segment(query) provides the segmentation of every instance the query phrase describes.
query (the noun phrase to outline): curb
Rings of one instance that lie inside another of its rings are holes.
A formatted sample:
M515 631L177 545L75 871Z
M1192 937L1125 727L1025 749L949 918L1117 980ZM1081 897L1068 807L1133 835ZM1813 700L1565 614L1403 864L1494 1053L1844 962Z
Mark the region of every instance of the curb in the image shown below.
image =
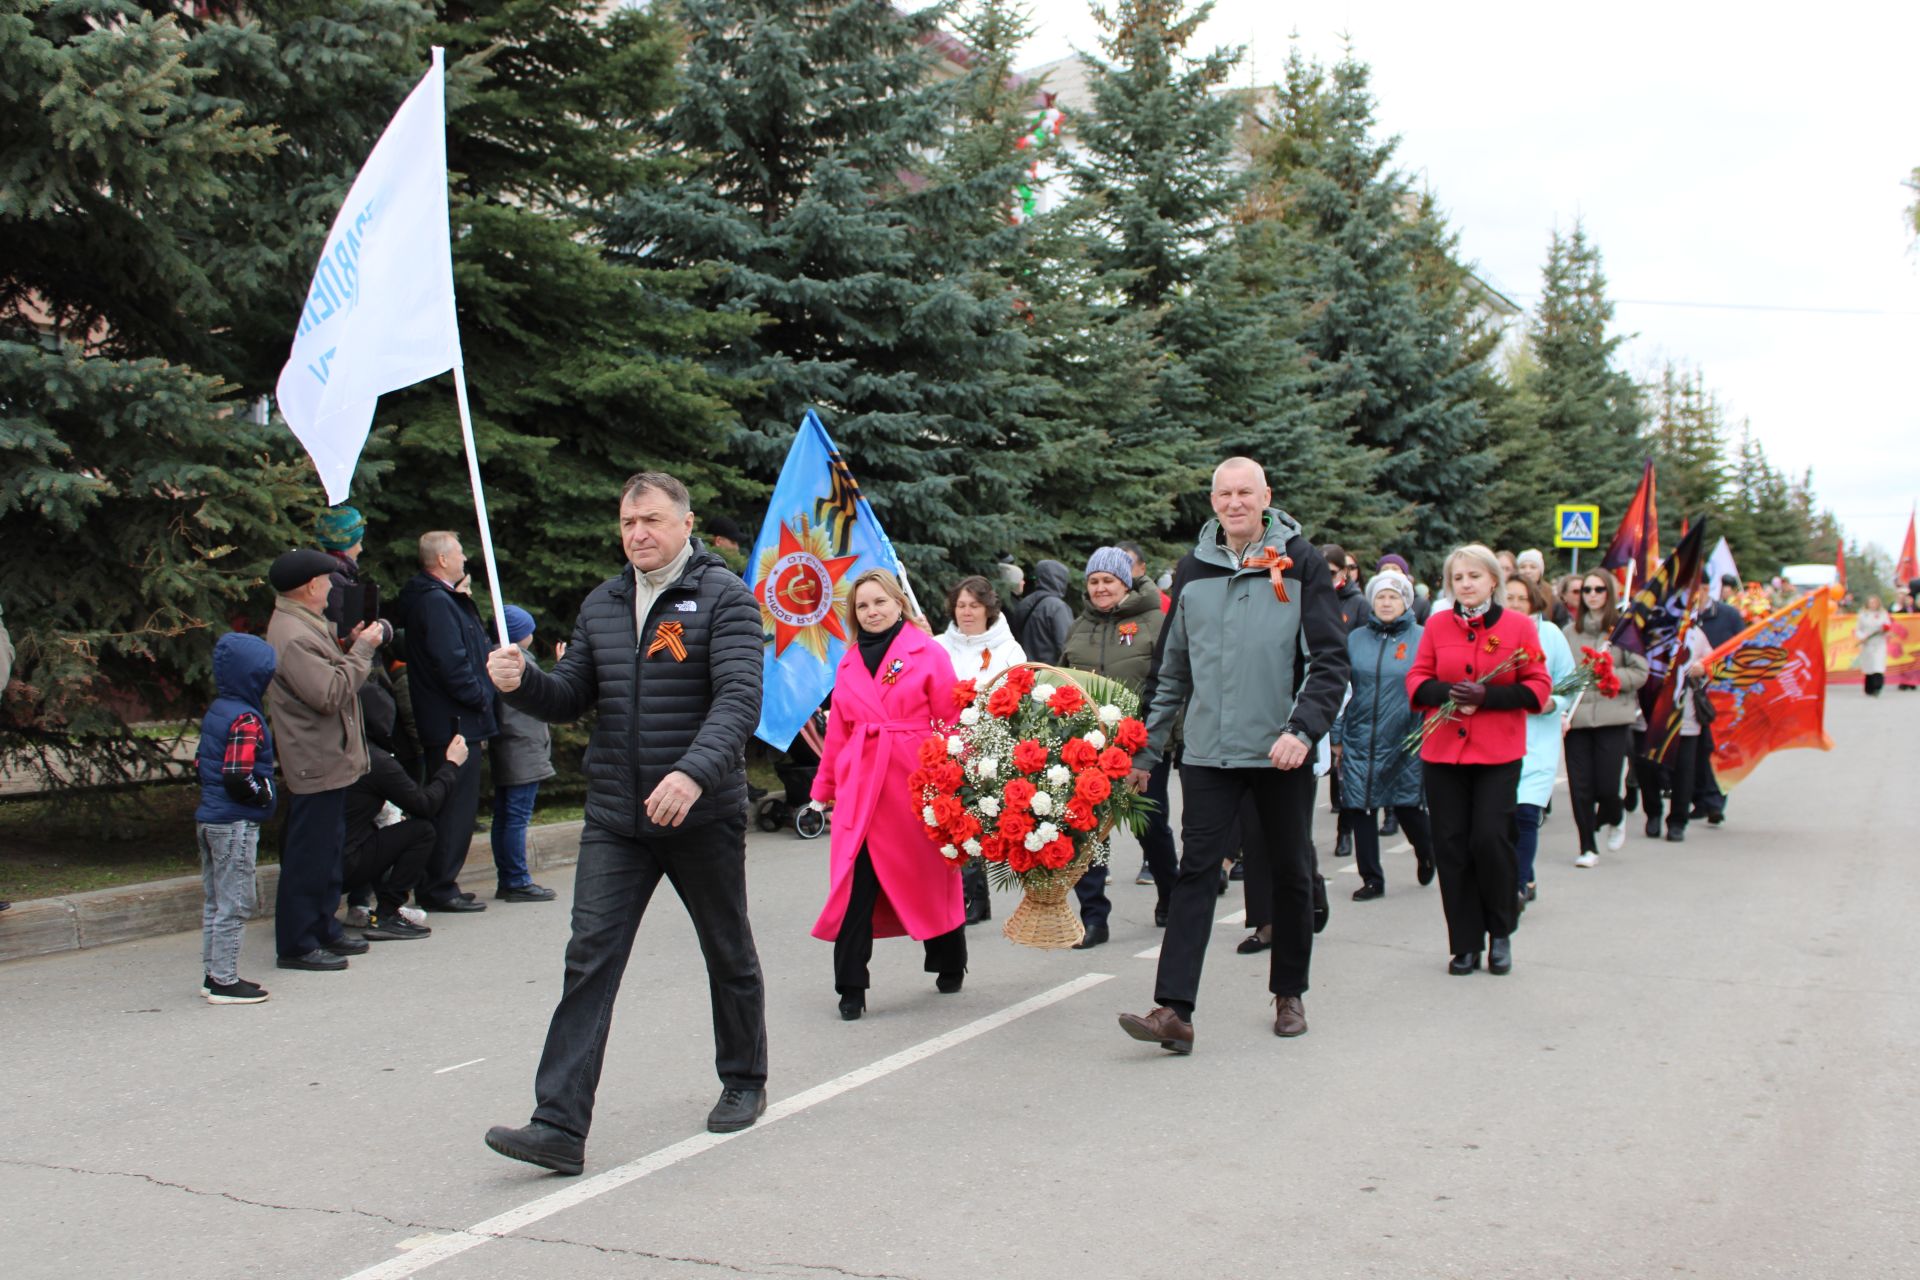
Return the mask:
M45 899L17 901L0 918L0 962L96 947L171 933L198 931L202 926L203 886L199 876L187 876ZM530 827L527 841L528 865L533 872L573 865L577 860L583 820ZM474 838L459 878L463 882L494 879L493 860L486 833ZM279 873L278 863L257 868L255 919L272 918Z

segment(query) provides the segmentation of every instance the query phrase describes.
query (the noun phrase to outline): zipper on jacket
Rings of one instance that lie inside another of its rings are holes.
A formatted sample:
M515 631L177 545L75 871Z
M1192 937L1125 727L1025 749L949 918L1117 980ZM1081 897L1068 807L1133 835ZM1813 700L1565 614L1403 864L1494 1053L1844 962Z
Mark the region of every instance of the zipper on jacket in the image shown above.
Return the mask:
M655 593L645 618L637 622L634 649L633 711L629 719L629 747L630 765L635 783L634 838L639 839L641 835L641 821L645 811L646 796L640 794L641 771L638 755L638 724L642 681L644 672L643 643L645 634L665 596L670 592L684 589L685 575L684 570L681 579ZM633 610L629 607L625 612L632 616ZM636 581L639 574L636 567Z
M1381 634L1381 642L1376 651L1376 662L1374 674L1373 706L1372 710L1373 724L1373 732L1377 737L1381 731L1381 724L1379 719L1380 701L1380 677L1387 637L1384 630ZM1367 788L1363 798L1371 807L1375 777L1375 768L1379 753L1377 741L1374 750L1369 752L1369 766L1367 774Z

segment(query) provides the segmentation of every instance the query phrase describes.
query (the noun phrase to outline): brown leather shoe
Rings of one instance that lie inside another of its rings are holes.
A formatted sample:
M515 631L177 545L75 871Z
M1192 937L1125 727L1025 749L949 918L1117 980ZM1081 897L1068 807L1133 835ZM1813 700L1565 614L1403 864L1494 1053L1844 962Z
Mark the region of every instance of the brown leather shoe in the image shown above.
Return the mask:
M1276 1014L1273 1034L1282 1037L1293 1037L1305 1034L1308 1028L1302 1001L1299 996L1281 996L1275 998Z
M1191 1054L1195 1037L1192 1024L1180 1018L1174 1010L1165 1006L1157 1007L1145 1016L1123 1013L1119 1015L1119 1025L1130 1036L1141 1041L1157 1043L1163 1048L1180 1055Z

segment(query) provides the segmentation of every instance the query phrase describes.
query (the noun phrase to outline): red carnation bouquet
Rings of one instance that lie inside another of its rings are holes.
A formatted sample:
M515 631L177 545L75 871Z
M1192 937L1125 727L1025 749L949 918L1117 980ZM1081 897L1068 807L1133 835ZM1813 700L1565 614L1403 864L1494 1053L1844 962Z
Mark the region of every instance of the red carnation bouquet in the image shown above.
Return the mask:
M1582 660L1573 673L1557 684L1553 691L1556 696L1577 695L1591 689L1607 699L1618 696L1621 690L1621 683L1615 671L1612 656L1608 650L1582 646Z
M1442 725L1460 715L1460 704L1449 695L1433 714L1429 715L1407 735L1402 744L1404 751L1418 755L1426 740ZM1540 655L1530 652L1523 646L1517 646L1493 668L1478 678L1481 682L1490 684L1500 675L1533 662L1544 661ZM1497 652L1500 646L1499 636L1490 635L1486 637L1485 648L1489 654Z
M1071 946L1082 934L1076 913L1060 918L1066 891L1089 866L1106 863L1109 835L1119 821L1142 827L1151 804L1125 784L1136 754L1147 745L1137 695L1120 683L1092 674L1030 664L1011 668L986 690L967 680L955 688L956 719L920 745L919 768L910 776L926 835L956 870L973 858L981 858L995 887L1022 886L1028 897L1005 925L1007 937L1036 946Z

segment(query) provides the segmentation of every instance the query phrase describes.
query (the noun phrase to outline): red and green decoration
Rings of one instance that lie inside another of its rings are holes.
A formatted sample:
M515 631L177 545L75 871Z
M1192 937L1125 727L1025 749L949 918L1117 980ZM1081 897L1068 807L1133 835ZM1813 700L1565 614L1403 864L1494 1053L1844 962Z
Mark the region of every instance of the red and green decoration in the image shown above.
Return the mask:
M1028 132L1017 140L1015 148L1029 158L1026 178L1013 189L1014 203L1010 220L1016 225L1024 224L1037 213L1039 173L1044 151L1058 145L1064 124L1064 112L1055 105L1054 95L1046 94L1046 108L1033 116Z

